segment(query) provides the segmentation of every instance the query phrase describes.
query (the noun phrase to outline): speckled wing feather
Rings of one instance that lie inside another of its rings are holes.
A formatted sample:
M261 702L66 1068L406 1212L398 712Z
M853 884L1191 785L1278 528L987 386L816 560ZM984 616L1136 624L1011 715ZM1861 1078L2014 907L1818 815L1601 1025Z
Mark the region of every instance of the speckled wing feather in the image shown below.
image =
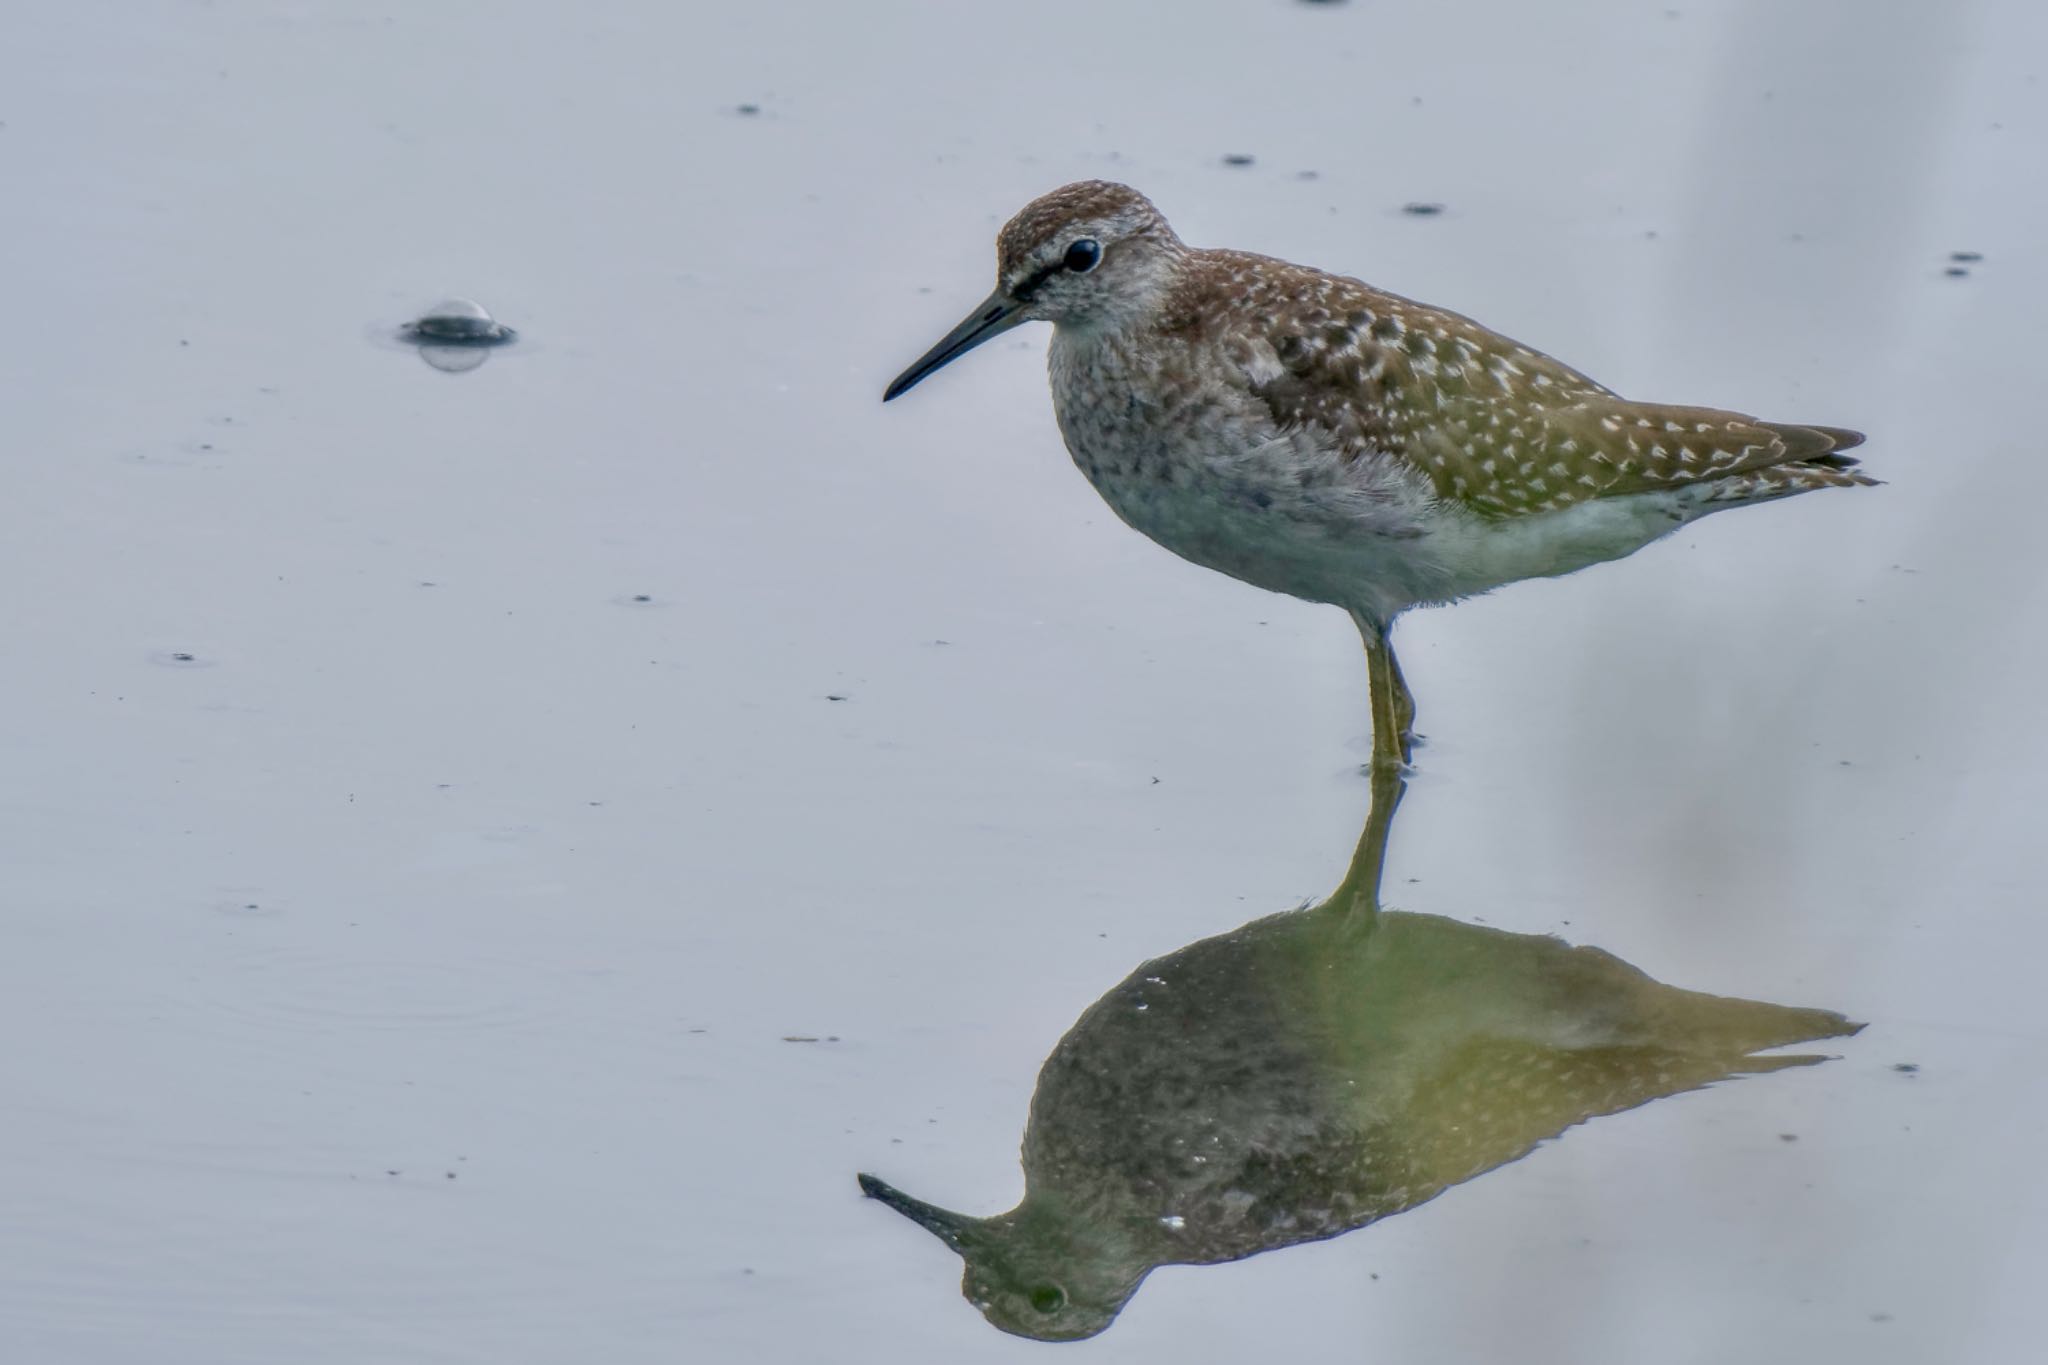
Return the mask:
M1560 509L1589 499L1712 483L1707 500L1751 500L1821 487L1874 483L1838 453L1862 442L1861 434L1838 428L1772 423L1717 409L1629 402L1572 369L1459 315L1378 291L1360 282L1296 268L1263 299L1240 294L1240 309L1265 320L1237 355L1250 387L1283 430L1314 430L1346 460L1388 455L1407 460L1430 479L1439 495L1486 517L1505 518Z

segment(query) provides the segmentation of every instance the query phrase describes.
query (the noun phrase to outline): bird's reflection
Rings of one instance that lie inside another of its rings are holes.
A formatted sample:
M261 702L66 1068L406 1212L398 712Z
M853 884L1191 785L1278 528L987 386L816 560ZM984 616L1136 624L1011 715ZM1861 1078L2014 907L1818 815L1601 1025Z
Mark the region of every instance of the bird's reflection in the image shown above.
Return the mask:
M1666 986L1602 950L1425 915L1380 910L1379 873L1402 778L1389 769L1375 774L1372 812L1345 882L1322 906L1268 917L1145 963L1083 1013L1041 1068L1022 1145L1026 1197L1009 1213L976 1218L937 1208L864 1174L862 1189L937 1235L966 1260L963 1294L999 1328L1032 1339L1082 1339L1106 1329L1154 1266L1225 1261L1346 1232L1423 1203L1451 1186L1518 1158L1578 1122L1733 1076L1819 1062L1818 1055L1757 1055L1761 1049L1851 1034L1861 1027L1832 1012L1710 996Z

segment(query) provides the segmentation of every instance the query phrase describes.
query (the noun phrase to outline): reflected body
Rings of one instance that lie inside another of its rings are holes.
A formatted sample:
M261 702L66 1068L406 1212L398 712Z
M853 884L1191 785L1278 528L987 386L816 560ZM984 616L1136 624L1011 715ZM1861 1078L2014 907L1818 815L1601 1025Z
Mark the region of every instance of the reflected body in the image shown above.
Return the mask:
M1758 1050L1855 1032L1840 1014L1698 994L1664 985L1600 949L1376 907L1376 888L1397 778L1379 778L1375 812L1343 889L1321 908L1274 915L1144 964L1084 1013L1042 1065L1022 1145L1026 1197L1011 1212L981 1219L941 1210L864 1174L861 1188L937 1234L967 1262L962 1293L1002 1330L1041 1339L1076 1339L1102 1331L1156 1265L1226 1261L1351 1230L1414 1207L1584 1121L1740 1074L1815 1062L1818 1056L1757 1056Z
M1387 641L1394 617L1412 606L1451 602L1519 579L1562 574L1625 555L1705 514L1812 490L1870 483L1843 453L1863 438L1843 428L1770 422L1723 410L1625 400L1582 374L1459 315L1321 271L1247 253L1186 247L1148 200L1127 186L1093 181L1066 186L1028 205L999 234L997 290L886 390L891 399L971 348L1029 319L1055 323L1049 362L1056 416L1072 458L1122 520L1184 558L1265 588L1347 608L1363 633L1370 658L1377 758L1404 761L1414 709Z

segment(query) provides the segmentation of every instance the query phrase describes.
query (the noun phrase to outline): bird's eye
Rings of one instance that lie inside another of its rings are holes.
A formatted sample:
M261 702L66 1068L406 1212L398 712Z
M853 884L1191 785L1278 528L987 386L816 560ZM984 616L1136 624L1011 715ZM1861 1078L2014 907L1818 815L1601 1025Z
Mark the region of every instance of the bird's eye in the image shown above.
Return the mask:
M1031 1289L1029 1296L1029 1301L1034 1309L1042 1314L1050 1315L1057 1312L1066 1305L1066 1297L1065 1292L1056 1285L1046 1284Z
M1095 239L1084 238L1075 240L1067 249L1063 261L1064 267L1074 273L1088 273L1099 263L1102 253L1101 245Z

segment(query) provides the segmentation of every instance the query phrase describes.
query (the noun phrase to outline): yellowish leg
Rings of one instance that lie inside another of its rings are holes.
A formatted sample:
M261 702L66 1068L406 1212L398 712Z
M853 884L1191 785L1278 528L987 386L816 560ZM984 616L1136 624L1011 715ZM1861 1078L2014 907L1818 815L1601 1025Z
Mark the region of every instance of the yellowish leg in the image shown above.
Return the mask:
M1384 767L1405 768L1412 751L1413 702L1392 651L1387 626L1357 613L1352 613L1363 637L1368 660L1369 688L1373 736L1373 769Z
M1350 915L1360 926L1369 923L1380 907L1379 895L1387 845L1394 813L1406 789L1406 779L1400 766L1376 763L1371 770L1371 798L1366 822L1344 880L1324 905Z
M1386 647L1386 660L1394 702L1398 731L1403 759L1411 758L1414 739L1413 725L1415 712L1414 700L1389 643Z

